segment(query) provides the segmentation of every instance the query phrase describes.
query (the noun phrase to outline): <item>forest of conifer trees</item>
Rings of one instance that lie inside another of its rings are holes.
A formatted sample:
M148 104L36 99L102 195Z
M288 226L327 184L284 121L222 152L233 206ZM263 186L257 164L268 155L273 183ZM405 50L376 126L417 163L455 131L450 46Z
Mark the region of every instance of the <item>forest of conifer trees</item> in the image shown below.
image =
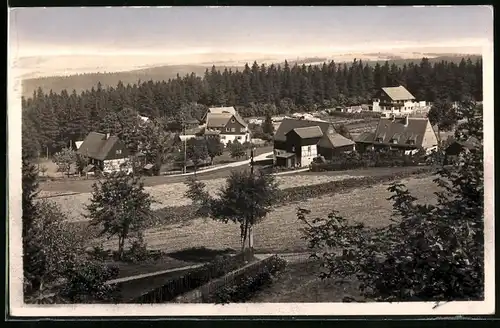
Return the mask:
M200 118L207 106L235 106L243 117L261 116L267 113L278 114L300 111L309 111L337 106L370 103L374 93L382 87L403 85L418 99L431 102L441 99L458 101L465 97L471 97L478 101L482 101L482 61L464 58L458 63L443 61L432 65L426 57L418 64L405 64L401 66L387 62L373 66L358 60L348 64L331 62L313 66L299 65L290 66L286 61L284 65L260 65L255 62L251 66L247 64L242 71L208 69L202 78L193 74L164 81L139 81L132 85L119 82L115 87L103 88L100 83L90 90L79 93L64 90L59 94L51 92L45 94L40 87L30 98L22 98L23 122L23 140L30 143L39 150L57 151L72 141L81 140L91 131L103 130L103 122L109 121L109 115L115 115L127 109L148 117L164 117L173 121L191 117Z

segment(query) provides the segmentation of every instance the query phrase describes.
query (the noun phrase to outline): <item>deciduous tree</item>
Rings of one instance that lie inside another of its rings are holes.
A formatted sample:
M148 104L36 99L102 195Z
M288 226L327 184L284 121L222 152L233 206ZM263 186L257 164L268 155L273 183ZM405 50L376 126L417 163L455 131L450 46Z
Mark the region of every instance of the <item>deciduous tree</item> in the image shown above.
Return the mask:
M152 216L151 205L153 201L151 197L144 189L143 183L138 176L132 176L120 171L112 173L107 179L94 183L90 203L87 207L90 224L101 228L100 236L105 235L109 237L118 237L118 255L121 260L123 257L125 242L132 234L140 233L143 229L145 222Z
M223 154L224 146L221 142L219 137L210 137L206 139L206 141L208 157L210 157L211 163L212 166L213 164L214 159L216 156L220 156Z
M232 142L229 148L231 157L234 158L240 158L246 155L245 148L241 143L236 140L233 142Z
M186 153L187 159L192 161L195 171L196 175L197 169L202 162L207 159L209 155L208 152L207 145L204 139L198 138L192 138L187 141L186 148Z
M71 172L72 165L76 164L77 159L77 155L75 151L70 148L63 148L61 151L54 154L53 158L53 162L58 166L58 170L65 173L66 173L69 178L69 176Z

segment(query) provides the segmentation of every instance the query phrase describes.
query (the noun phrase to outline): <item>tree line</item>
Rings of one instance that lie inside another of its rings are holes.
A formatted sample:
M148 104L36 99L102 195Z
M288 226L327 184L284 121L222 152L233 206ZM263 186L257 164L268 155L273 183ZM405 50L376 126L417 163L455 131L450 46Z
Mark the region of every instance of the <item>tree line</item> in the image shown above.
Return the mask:
M444 61L432 64L428 58L423 58L419 64L410 63L401 65L391 64L387 61L383 64L370 65L358 59L349 64L345 63L326 62L321 65L282 65L246 64L242 71L207 69L202 78L193 73L164 81L139 81L131 85L120 82L114 87L105 88L99 83L92 89L80 92L64 90L59 93L44 93L40 87L31 97L22 99L23 119L23 130L26 138L31 138L38 149L51 152L59 150L71 140L81 140L91 131L98 131L103 128L102 123L110 113L119 113L126 108L132 108L142 115L154 118L161 117L177 122L188 117L200 119L208 106L235 106L242 116L262 116L268 113L279 114L297 111L309 111L321 108L367 103L381 87L404 85L418 100L433 101L441 99L459 101L466 97L482 101L482 60L473 61L469 58L464 58L458 63Z

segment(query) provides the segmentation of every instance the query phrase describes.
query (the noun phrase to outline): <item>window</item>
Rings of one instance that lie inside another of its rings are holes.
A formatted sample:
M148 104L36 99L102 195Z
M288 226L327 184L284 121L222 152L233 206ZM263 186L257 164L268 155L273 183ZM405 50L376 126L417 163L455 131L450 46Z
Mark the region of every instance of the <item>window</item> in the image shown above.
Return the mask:
M243 138L240 136L238 136L237 139L240 140Z
M235 123L235 119L234 118L230 120L232 121L230 122Z
M122 150L117 150L116 153L118 155L120 155L122 152Z
M234 132L232 133L236 132L236 129L235 128L231 128L231 132Z
M226 128L226 132L230 132L232 130L230 128Z

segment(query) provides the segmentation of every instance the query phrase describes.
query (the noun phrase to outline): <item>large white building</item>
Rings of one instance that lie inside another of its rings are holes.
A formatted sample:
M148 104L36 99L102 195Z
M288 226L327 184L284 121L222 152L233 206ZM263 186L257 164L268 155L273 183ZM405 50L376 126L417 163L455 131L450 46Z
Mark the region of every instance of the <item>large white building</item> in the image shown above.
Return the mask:
M425 108L425 102L423 101L417 102L412 94L403 86L396 87L386 87L381 89L377 94L373 101L372 111L377 112L381 112L384 116L389 116L393 115L402 117L408 114L412 114L416 112L421 111Z

